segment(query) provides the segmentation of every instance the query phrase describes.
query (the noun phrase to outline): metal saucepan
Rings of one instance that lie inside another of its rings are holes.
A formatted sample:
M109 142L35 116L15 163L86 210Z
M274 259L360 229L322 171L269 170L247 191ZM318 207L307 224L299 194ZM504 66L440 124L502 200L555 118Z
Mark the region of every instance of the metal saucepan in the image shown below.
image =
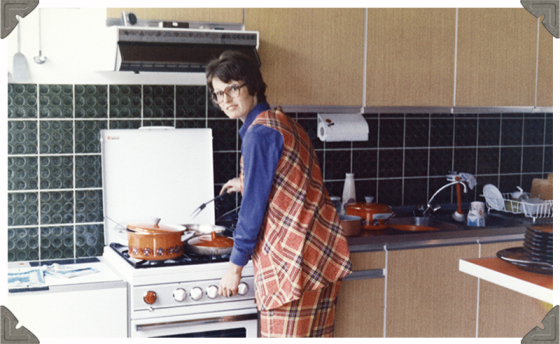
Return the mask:
M225 236L217 235L216 232L212 232L209 234L197 235L191 238L186 241L186 246L188 250L196 254L203 255L226 255L231 253L233 246L233 239L229 237Z
M183 254L184 246L190 251L201 255L229 254L233 246L233 240L229 239L231 242L223 240L221 235L226 229L225 227L212 225L188 225L184 226L180 225L159 224L159 219L155 219L154 223L132 224L127 225L127 232L130 257L142 260L164 260L173 259L179 257ZM212 233L216 239L212 246L199 244L198 245L190 244L190 240L200 236L211 235ZM183 234L189 234L191 238L184 240ZM220 247L220 251L215 249ZM228 247L224 247L227 243ZM218 251L221 253L213 253Z

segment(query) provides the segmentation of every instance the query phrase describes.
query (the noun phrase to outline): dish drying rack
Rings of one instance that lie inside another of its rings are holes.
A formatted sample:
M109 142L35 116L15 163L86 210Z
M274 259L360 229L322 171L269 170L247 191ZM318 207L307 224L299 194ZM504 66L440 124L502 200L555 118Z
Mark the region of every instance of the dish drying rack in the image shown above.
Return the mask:
M503 193L501 194L503 201L503 209L498 209L502 202L496 195L496 197L485 195L481 195L486 198L486 204L490 213L490 209L499 211L503 211L507 213L520 214L524 214L526 217L535 219L553 217L553 200L542 200L540 195L536 195L527 193L523 193L524 199L514 199L512 196L513 193ZM536 202L529 200L539 200Z

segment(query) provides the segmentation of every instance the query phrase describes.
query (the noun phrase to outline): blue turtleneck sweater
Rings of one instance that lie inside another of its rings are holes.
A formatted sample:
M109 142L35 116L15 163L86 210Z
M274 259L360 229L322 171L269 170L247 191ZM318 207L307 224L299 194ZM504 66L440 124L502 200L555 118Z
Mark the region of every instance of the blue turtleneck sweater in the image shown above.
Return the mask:
M262 112L270 109L269 103L264 102L256 105L248 114L239 132L242 141L241 150L244 168L244 190L240 208L238 221L234 235L234 246L229 260L240 267L246 265L252 254L258 239L258 235L263 222L274 177L283 149L284 144L282 135L277 131L271 128L259 125L251 126L257 116Z

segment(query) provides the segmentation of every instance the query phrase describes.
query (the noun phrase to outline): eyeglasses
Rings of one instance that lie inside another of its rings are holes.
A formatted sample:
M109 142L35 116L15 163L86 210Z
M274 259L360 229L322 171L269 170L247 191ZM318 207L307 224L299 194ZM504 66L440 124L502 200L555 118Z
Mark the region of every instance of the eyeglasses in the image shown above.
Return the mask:
M212 94L212 100L217 103L220 103L224 101L224 95L226 95L230 98L234 98L238 97L240 93L240 89L247 85L237 85L233 84L235 85L230 85L225 88L224 91L220 91L214 92Z

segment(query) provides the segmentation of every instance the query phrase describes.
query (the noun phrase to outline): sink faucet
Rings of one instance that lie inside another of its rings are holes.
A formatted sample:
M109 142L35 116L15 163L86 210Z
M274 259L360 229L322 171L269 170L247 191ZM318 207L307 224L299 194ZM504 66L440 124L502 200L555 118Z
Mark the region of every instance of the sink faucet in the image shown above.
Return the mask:
M464 189L464 193L467 193L467 187L464 182L458 181L453 181L443 186L436 191L432 196L428 202L426 208L423 212L423 215L427 215L425 214L431 209L432 209L434 213L436 211L442 207L438 206L433 207L431 204L435 196L448 186L456 185L457 184L458 191L457 195L458 201L458 210L453 214L453 218L458 221L462 221L462 217L464 217L464 215L460 209L461 207L461 200L460 189L459 184L463 185Z

